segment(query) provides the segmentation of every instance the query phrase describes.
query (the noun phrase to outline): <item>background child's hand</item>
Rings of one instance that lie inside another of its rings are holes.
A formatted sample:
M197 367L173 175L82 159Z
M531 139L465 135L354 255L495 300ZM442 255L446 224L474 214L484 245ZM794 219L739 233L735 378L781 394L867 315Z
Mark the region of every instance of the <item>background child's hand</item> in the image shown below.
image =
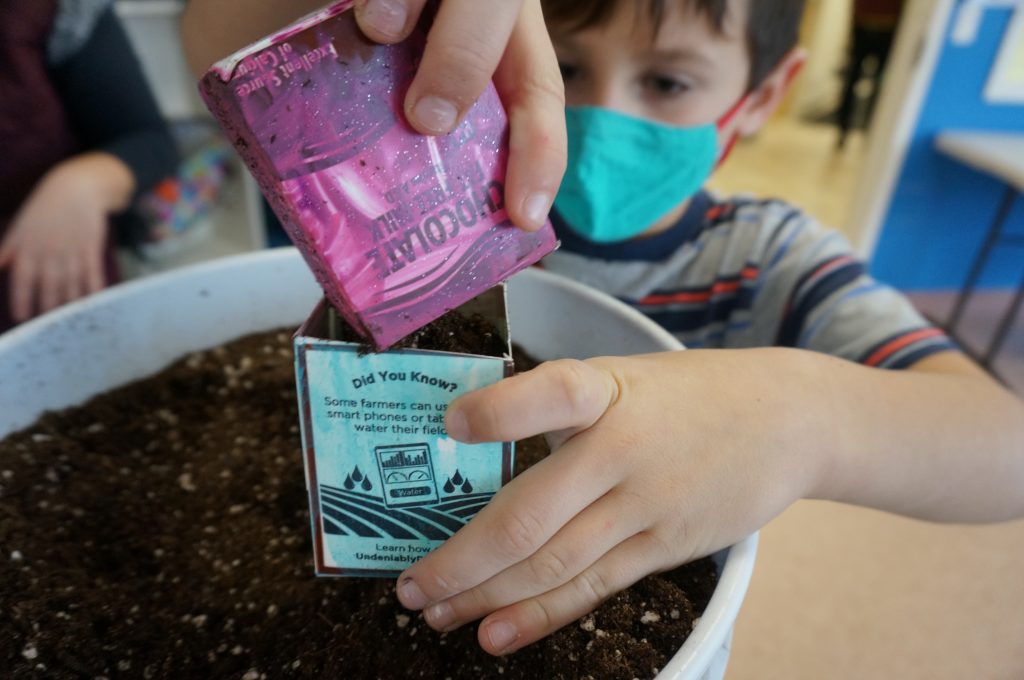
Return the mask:
M6 236L0 244L0 268L10 267L10 306L15 320L22 321L99 290L105 285L103 254L107 236L109 215L125 206L135 181L127 167L111 155L97 153L77 157L55 167L43 177L16 214Z
M480 644L494 655L513 651L548 634L595 608L602 600L652 572L662 571L732 544L757 529L815 486L820 459L798 445L805 440L820 443L808 430L820 430L828 404L815 396L816 379L803 367L799 352L787 350L749 350L741 351L689 351L628 358L554 362L459 399L451 405L446 421L450 435L464 441L512 440L552 431L553 454L506 486L482 512L450 540L406 571L399 580L398 594L405 607L424 610L429 625L440 630L450 629L490 614L480 627Z

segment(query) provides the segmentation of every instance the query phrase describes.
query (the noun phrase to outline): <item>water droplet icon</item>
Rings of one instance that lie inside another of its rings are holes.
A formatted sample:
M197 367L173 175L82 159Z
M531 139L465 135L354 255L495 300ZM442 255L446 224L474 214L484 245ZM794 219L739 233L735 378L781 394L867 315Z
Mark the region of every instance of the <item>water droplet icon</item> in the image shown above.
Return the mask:
M464 483L461 487L461 489L464 493L468 494L473 492L473 488L468 479L466 479Z
M369 491L373 488L371 483L369 479L365 477L362 481L361 488L365 491Z
M364 477L362 473L356 465L352 474L352 480L357 483L361 482Z
M344 488L348 490L354 489L355 485L352 480L350 475L347 475L343 483Z
M451 479L449 478L446 482L443 487L444 493L450 494L454 492L455 488L453 484Z
M452 483L457 486L462 484L464 480L460 473L457 469L455 473L451 479Z

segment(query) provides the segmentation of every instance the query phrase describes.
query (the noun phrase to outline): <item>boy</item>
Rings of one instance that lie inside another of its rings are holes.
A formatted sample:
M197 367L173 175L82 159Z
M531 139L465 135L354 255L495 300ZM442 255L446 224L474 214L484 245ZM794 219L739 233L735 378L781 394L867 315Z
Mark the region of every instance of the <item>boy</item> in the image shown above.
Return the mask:
M554 215L563 245L544 265L632 303L697 350L629 358L554 362L455 401L446 418L449 434L463 441L506 440L550 432L553 455L512 482L462 531L400 576L397 596L436 629L449 630L482 617L479 641L492 654L510 653L577 619L610 595L645 576L713 552L756 530L798 498L821 498L863 505L937 521L997 521L1024 515L1024 405L964 358L938 330L928 327L899 294L870 280L843 242L785 203L715 199L700 188L736 138L755 133L772 114L804 59L795 45L802 3L797 0L547 0L545 10L565 79L570 160Z

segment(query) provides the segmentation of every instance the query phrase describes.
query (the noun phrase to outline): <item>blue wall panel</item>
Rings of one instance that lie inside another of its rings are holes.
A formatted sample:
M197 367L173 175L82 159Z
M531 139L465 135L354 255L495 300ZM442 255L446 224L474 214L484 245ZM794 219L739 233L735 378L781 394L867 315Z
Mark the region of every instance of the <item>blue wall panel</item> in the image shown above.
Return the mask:
M871 265L876 277L903 289L918 290L958 288L963 283L971 263L982 242L1005 191L1004 185L994 178L968 168L934 150L934 135L948 129L1024 132L1024 105L991 105L982 100L985 86L1012 14L1011 8L988 8L976 40L964 48L950 43L948 35L881 233ZM1015 287L1024 273L1024 250L1007 247L993 257L980 284L986 287ZM1019 199L1006 228L1024 234L1024 199ZM956 18L961 1L950 17Z

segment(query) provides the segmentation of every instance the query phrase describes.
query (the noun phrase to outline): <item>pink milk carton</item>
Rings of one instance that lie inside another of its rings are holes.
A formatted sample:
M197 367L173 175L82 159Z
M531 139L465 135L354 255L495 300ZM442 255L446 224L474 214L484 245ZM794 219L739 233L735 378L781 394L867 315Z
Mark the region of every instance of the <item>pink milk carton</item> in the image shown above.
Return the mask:
M508 139L507 117L493 85L489 87L457 130L443 137L424 136L411 129L403 115L403 101L426 41L423 26L401 44L388 46L371 43L360 33L351 10L352 0L342 0L218 62L200 82L201 95L256 178L260 188L338 311L352 327L382 349L542 258L557 245L550 223L537 233L526 233L512 226L505 209L504 186Z

